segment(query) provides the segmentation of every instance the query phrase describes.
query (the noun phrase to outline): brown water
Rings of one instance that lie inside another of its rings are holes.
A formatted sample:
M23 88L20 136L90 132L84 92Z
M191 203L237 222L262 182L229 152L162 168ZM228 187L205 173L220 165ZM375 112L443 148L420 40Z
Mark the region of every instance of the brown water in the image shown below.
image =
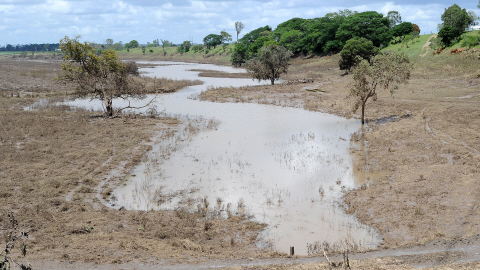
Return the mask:
M353 175L352 157L349 153L350 135L361 127L358 121L327 114L292 108L254 104L201 102L193 98L211 86L232 86L253 85L258 83L248 79L210 78L198 78L198 72L185 71L191 69L211 69L238 73L238 69L210 65L160 62L167 65L143 69L150 76L178 79L199 79L205 81L204 85L188 87L176 93L165 95L158 99L156 106L158 111L190 119L194 124L155 146L144 162L138 165L127 177L124 184L115 190L112 203L130 209L174 209L180 207L195 209L206 198L210 208L220 215L236 214L249 216L268 225L257 241L259 246L287 253L290 246L295 246L295 253L306 255L308 251L307 245L317 243L350 243L365 248L375 247L381 240L380 236L371 228L361 224L353 217L345 214L339 205L342 191L358 186ZM86 105L86 101L74 101L75 105ZM195 135L190 131L195 128L200 128L200 132Z

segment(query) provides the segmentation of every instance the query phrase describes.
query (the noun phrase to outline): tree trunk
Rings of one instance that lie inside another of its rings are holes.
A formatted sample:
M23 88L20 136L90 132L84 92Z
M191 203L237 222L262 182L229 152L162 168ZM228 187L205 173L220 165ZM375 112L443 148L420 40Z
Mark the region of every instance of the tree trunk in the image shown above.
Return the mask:
M271 78L271 85L274 85L275 78Z
M364 124L365 120L364 121L365 109L365 103L362 103L362 107L361 120L362 125Z

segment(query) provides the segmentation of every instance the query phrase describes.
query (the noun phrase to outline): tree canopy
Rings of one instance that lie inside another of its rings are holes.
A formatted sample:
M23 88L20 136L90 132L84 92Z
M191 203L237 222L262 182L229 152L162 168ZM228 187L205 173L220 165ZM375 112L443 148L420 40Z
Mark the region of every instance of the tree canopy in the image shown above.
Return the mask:
M348 73L351 69L359 64L362 59L368 61L379 52L379 49L374 46L372 41L368 40L364 38L354 38L347 41L343 49L340 53L341 58L339 61L339 66L341 70L346 70Z
M133 107L128 106L123 108L114 109L112 102L114 98L128 98L141 99L145 97L145 88L140 84L134 81L129 75L126 67L115 51L110 49L102 51L100 55L96 54L92 43L86 42L82 43L78 41L78 37L71 39L66 36L60 42L60 47L65 55L61 66L62 73L57 80L76 83L78 88L74 95L77 97L88 97L101 100L103 103L106 116L113 116L124 109Z
M389 11L386 16L390 22L390 28L393 28L395 25L403 23L402 22L402 21L400 13L397 11Z
M362 124L364 124L365 108L367 102L371 97L375 102L377 98L377 87L381 88L385 90L389 89L391 94L393 95L394 91L398 89L399 85L408 83L412 66L407 56L403 54L387 53L389 54L380 54L373 57L370 62L363 59L353 73L354 82L350 91L349 96L355 98L353 109L354 113L361 107L361 118Z
M209 49L214 48L219 45L222 44L222 35L214 34L208 34L203 40L205 48L206 47Z
M474 19L470 17L466 9L461 9L460 5L455 4L447 8L446 8L440 19L443 21L443 27L448 26L454 29L457 36L460 36L471 23L473 23Z
M139 42L137 40L133 40L125 44L125 47L128 48L138 48L139 46Z
M385 17L380 13L373 11L366 11L368 12L357 13L350 16L345 19L345 20L340 26L336 34L337 39L338 39L343 43L353 38L365 38L373 42L374 46L378 47L382 44L386 46L393 36L389 30L390 23L389 19Z
M270 80L272 85L274 84L275 80L279 79L281 74L287 72L288 68L288 63L292 53L282 46L273 44L269 44L269 45L262 47L260 52L258 56L247 63L247 69L252 75L253 79L264 80Z

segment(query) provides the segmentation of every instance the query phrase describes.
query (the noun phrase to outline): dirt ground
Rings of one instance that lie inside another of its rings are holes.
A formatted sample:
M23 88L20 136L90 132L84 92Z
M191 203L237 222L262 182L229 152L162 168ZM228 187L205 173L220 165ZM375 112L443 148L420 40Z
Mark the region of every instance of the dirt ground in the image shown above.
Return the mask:
M181 211L139 211L113 210L100 203L101 198L108 196L112 187L103 183L117 183L126 172L140 160L162 132L180 130L185 123L172 117L147 117L128 115L112 119L100 117L100 112L77 111L67 106L48 106L42 110L28 111L25 107L44 97L62 98L71 92L71 87L53 82L60 65L59 60L35 61L0 58L0 213L1 240L5 237L9 223L7 212L13 211L20 227L29 232L27 257L22 259L17 248L13 257L44 269L63 269L62 264L88 269L92 265L114 269L159 268L158 261L168 269L196 269L198 265L219 267L226 264L231 269L328 269L324 257L316 258L321 262L298 259L297 264L276 264L273 258L288 256L257 249L253 241L264 226L235 216L228 219L214 217L203 211L192 213ZM392 99L388 93L381 93L377 102L367 104L366 115L369 121L364 131L352 136L352 153L359 157L357 167L358 175L369 179L368 184L345 194L345 210L363 222L379 230L385 238L381 248L406 248L440 240L464 241L480 235L480 173L479 169L480 159L480 85L478 60L461 55L440 55L435 58L428 55L417 62L409 85L401 87ZM212 89L202 94L200 99L220 102L255 102L280 106L290 106L358 118L358 114L350 112L352 101L346 98L352 76L344 76L338 68L338 56L326 58L296 58L284 79L292 82L273 86L247 87L236 89ZM352 269L410 269L410 265L422 260L421 255L411 257L377 258L352 260ZM442 269L478 269L478 263L449 264L455 261L445 260ZM264 265L248 266L248 262L256 261ZM304 78L313 79L313 83L301 83ZM223 263L247 259L246 263ZM443 252L433 256L446 257ZM393 116L400 117L391 122Z
M480 234L480 92L480 62L475 54L451 55L446 54L433 57L429 55L414 62L414 69L409 85L401 86L392 99L388 91L380 93L378 100L367 104L366 113L368 123L362 131L352 137L352 153L359 157L356 167L359 177L367 177L367 185L345 193L344 200L346 212L356 216L361 222L378 229L384 238L381 248L395 248L413 246L440 239L467 239ZM211 89L201 94L200 99L218 102L252 102L280 106L297 107L349 117L359 118L359 114L351 111L353 100L347 97L352 78L338 69L338 56L315 59L295 59L284 79L289 81L313 79L314 83L290 83L254 87Z

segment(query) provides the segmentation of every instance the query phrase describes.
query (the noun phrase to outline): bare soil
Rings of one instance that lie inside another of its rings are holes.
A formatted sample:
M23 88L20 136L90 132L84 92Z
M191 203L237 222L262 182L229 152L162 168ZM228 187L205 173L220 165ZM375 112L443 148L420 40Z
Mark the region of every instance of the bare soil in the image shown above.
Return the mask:
M148 117L136 115L125 115L112 119L103 117L102 112L78 111L64 105L49 105L39 110L32 111L23 109L41 98L50 97L63 98L73 90L73 86L58 84L53 80L60 68L60 61L35 61L0 58L0 235L3 243L10 225L7 213L11 210L18 221L20 229L28 232L30 237L27 243L27 258L21 258L20 250L16 249L12 256L20 262L30 261L34 267L36 262L51 261L106 263L145 262L151 260L162 260L172 263L198 261L211 258L234 258L272 256L272 254L257 249L253 241L264 225L235 216L227 219L211 216L208 209L192 213L185 211L138 211L114 210L100 203L101 198L110 194L109 182L118 182L134 165L138 163L156 140L162 140L157 134L171 134L187 123L172 117Z
M379 230L384 237L382 248L396 248L420 245L438 239L451 240L466 239L480 235L480 136L480 73L478 56L471 54L428 56L415 61L414 70L409 84L400 88L392 98L387 91L379 94L378 100L367 104L366 115L369 122L362 131L352 137L352 153L360 157L356 167L359 176L368 178L367 184L358 189L347 192L344 197L346 212L356 216L362 222ZM254 87L211 89L201 94L200 99L218 102L250 102L280 106L297 107L349 117L359 118L358 114L351 111L353 100L347 97L352 78L338 69L338 56L316 59L295 59L284 79L293 80L304 78L313 78L315 82L284 85L269 85Z
M97 195L107 196L111 187L102 185L105 180L115 184L133 166L138 163L157 138L160 130L180 130L183 121L169 117L146 117L127 115L112 119L100 117L101 112L74 111L64 106L50 106L36 112L22 109L43 97L63 97L73 89L54 82L60 61L27 61L1 57L0 81L0 228L8 228L6 211L13 210L21 228L29 231L27 260L42 269L83 268L118 268L193 269L225 266L233 269L329 269L323 257L297 258L257 249L253 241L264 226L235 216L228 219L211 217L204 211L193 213L182 211L136 211L114 210L103 205ZM400 250L440 241L460 242L478 238L480 231L480 170L480 82L477 58L466 55L427 55L417 62L409 85L400 87L393 99L389 93L380 93L377 102L368 104L366 114L369 121L364 130L352 137L352 153L359 157L356 166L359 177L368 178L367 184L345 194L345 210L363 222L379 230L385 237L381 249ZM211 89L201 95L201 99L219 102L251 102L301 108L358 118L359 114L351 112L352 99L346 99L352 78L338 69L338 56L318 58L295 58L285 79L297 83L232 89ZM382 258L388 253L377 253L376 258L352 258L352 269L411 269L411 265L435 265L435 269L479 269L478 262L460 262L466 256L460 252L441 251L423 255L410 255ZM271 257L294 259L294 263L276 260ZM22 260L19 250L14 256ZM336 261L342 258L333 256Z

